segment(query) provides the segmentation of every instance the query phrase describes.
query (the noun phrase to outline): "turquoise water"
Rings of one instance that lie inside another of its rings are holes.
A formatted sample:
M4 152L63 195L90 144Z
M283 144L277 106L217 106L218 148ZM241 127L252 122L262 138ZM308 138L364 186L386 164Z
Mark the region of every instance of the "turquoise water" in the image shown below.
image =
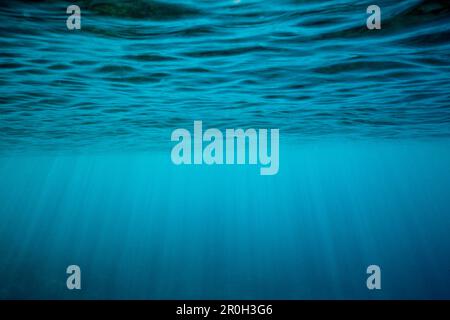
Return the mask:
M382 30L370 31L365 28L367 1L247 1L85 1L72 1L82 8L82 30L69 32L66 27L66 2L9 1L0 7L0 298L50 298L225 299L397 298L450 299L450 41L450 8L447 1L378 1L382 11ZM206 128L280 128L280 172L273 176L260 176L258 166L174 166L170 160L171 131L183 127L192 130L193 120L202 120ZM77 263L82 269L82 291L66 290L66 266ZM366 268L375 263L382 269L382 291L369 291L366 287Z

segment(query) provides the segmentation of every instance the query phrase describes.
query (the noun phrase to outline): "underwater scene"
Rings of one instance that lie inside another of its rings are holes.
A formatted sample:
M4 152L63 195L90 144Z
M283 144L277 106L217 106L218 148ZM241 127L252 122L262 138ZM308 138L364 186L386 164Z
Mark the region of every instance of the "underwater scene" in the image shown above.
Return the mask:
M450 299L450 1L400 1L238 0L85 0L51 1L12 0L0 2L0 299L446 299ZM81 275L78 288L70 288L68 266L77 266ZM380 26L369 29L372 4L381 8ZM377 277L373 279L368 266L376 266Z

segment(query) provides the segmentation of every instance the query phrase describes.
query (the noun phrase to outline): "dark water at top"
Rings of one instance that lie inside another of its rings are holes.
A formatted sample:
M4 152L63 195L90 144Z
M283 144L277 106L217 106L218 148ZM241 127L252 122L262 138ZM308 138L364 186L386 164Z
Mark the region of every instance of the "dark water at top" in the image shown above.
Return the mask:
M448 1L377 1L382 10L382 30L367 30L366 25L366 8L372 1L299 1L291 0L265 1L243 0L237 3L231 0L209 1L71 1L81 7L82 31L69 31L66 27L66 3L25 1L3 3L0 9L0 115L1 150L60 149L144 149L167 145L172 129L191 126L194 119L203 120L208 127L280 127L284 139L303 140L325 136L395 138L413 138L448 137L450 133L450 6Z

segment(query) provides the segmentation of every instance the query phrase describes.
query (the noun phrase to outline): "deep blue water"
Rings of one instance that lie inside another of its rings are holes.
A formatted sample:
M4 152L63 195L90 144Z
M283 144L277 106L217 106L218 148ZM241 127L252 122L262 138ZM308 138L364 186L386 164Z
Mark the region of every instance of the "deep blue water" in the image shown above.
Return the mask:
M366 30L366 9L373 1L220 1L93 1L10 1L0 4L0 298L43 298L236 299L387 298L450 299L450 6L448 1L376 1L382 11L382 30ZM173 166L170 156L172 130L182 127L192 129L193 120L202 120L205 127L230 128L280 128L280 172L273 176L260 176L257 166ZM82 7L82 30L67 31L65 9L72 2ZM76 264L82 268L82 291L66 290L66 266ZM382 269L382 291L369 291L366 287L366 268L375 263Z

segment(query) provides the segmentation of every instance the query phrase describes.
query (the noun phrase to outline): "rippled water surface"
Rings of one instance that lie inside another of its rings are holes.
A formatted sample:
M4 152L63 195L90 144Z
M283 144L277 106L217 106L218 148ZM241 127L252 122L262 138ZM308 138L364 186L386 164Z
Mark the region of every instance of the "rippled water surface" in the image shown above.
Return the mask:
M382 11L382 30L366 29L367 1L265 1L243 0L238 3L231 1L89 1L74 1L82 10L82 31L68 31L66 27L66 3L54 1L38 2L31 1L3 3L1 7L0 46L0 97L1 107L0 130L2 151L13 149L74 149L88 147L145 149L167 144L172 128L191 125L194 119L203 120L207 126L226 127L279 127L285 139L309 139L323 136L380 137L448 137L450 133L450 40L450 7L448 1L379 1Z
M0 7L0 298L201 299L450 299L450 1L375 1L382 9L382 30L366 29L366 7L374 1L226 0L143 0L131 1L76 0L70 1L6 1ZM176 166L170 161L171 131L182 126L191 130L194 120L203 120L204 127L233 128L280 128L280 170L276 176L260 176L258 166ZM69 32L66 27L66 7L73 2L81 6L82 30ZM82 290L66 290L66 268L75 263L82 269ZM373 263L382 267L382 290L368 290L366 268Z

